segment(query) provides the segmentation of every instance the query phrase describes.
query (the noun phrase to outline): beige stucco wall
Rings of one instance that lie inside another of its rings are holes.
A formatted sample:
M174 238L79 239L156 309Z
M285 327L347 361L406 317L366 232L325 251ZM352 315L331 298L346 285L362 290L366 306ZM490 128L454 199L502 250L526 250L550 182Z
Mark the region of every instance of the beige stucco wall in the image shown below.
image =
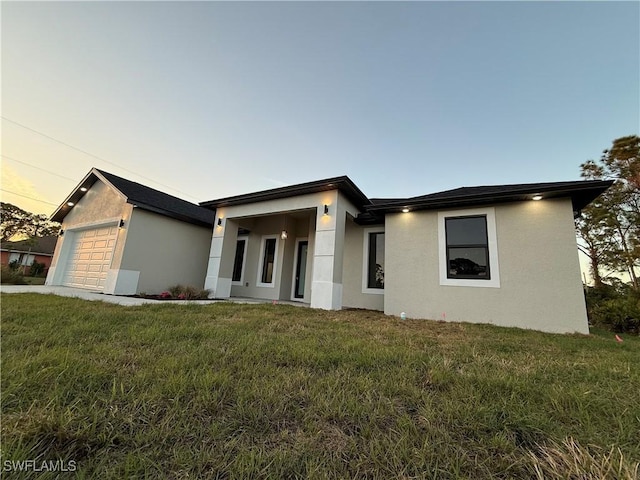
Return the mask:
M384 293L363 293L363 284L364 242L365 228L356 224L349 218L346 223L344 247L343 266L343 306L349 308L361 308L384 311Z
M495 213L500 281L499 288L448 286L440 285L438 233L438 213L434 211L421 211L386 216L385 281L385 314L398 315L404 311L408 317L453 321L463 321L520 327L552 332L572 332L589 333L578 258L571 203L568 199L495 205Z
M121 271L140 272L136 292L159 293L176 284L191 285L203 289L211 235L211 229L190 224L134 207L131 217L123 230L127 230L126 248L119 266Z

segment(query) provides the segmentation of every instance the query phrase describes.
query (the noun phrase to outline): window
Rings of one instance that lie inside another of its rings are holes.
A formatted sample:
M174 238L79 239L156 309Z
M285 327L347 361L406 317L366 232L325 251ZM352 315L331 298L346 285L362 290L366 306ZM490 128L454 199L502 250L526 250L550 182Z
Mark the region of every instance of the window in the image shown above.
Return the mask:
M364 243L363 250L364 254L363 263L363 293L384 293L384 278L385 256L385 232L379 229L364 229Z
M440 285L500 288L495 208L491 207L480 208L441 212L438 213L438 248Z
M234 261L232 277L232 283L238 285L243 285L244 279L244 275L245 259L246 251L248 240L246 237L238 237Z
M490 271L486 216L468 216L464 217L449 217L445 219L447 258L447 278L473 279L490 280Z
M277 244L277 236L273 235L274 236L267 236L263 237L262 241L257 286L268 287L273 287L275 283L276 260Z

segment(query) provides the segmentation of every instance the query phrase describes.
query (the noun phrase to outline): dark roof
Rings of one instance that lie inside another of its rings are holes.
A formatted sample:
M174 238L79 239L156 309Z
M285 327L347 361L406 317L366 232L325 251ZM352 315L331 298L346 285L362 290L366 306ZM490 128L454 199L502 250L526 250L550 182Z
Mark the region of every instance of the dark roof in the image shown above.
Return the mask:
M451 208L529 200L536 194L540 194L545 199L567 197L571 198L574 212L578 212L596 198L614 183L611 181L591 180L593 181L578 181L501 185L470 187L463 187L436 193L403 199L380 200L365 208L369 215L377 216L386 213L398 212L405 208L412 210Z
M25 240L3 242L1 246L2 250L18 252L29 252L32 254L53 255L58 237L59 236L53 235L51 236L39 237L35 237Z
M369 200L355 184L346 176L340 176L326 179L277 188L219 199L199 203L202 207L211 208L240 205L289 197L338 189L341 192L357 207L361 209L366 205L370 204Z
M55 221L61 222L69 210L64 208L69 201L76 203L84 193L79 189L83 187L88 188L98 179L105 181L110 184L125 196L127 202L139 208L172 218L198 225L212 227L215 213L192 203L143 185L101 170L94 168L76 188L68 198L54 213L51 218Z

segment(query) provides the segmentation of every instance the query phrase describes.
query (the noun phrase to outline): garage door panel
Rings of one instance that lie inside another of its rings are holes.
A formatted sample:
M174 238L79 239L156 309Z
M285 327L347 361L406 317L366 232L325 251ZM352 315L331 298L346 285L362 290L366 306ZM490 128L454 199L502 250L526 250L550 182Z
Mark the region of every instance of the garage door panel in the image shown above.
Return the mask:
M63 284L70 286L102 290L106 282L106 277L110 267L118 231L117 226L113 226L75 232L75 237L69 254Z

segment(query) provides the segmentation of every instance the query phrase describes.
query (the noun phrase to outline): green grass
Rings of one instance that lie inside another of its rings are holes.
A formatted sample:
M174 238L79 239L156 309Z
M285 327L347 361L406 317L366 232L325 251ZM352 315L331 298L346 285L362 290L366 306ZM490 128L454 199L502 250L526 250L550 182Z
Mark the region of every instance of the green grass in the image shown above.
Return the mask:
M580 478L634 478L640 454L640 339L626 336L620 345L609 332L586 336L566 336L480 325L401 320L370 311L327 312L282 305L244 305L225 303L209 305L152 305L129 307L36 294L2 294L2 460L74 460L76 473L28 474L15 478L235 478L370 478L374 479L537 478Z

